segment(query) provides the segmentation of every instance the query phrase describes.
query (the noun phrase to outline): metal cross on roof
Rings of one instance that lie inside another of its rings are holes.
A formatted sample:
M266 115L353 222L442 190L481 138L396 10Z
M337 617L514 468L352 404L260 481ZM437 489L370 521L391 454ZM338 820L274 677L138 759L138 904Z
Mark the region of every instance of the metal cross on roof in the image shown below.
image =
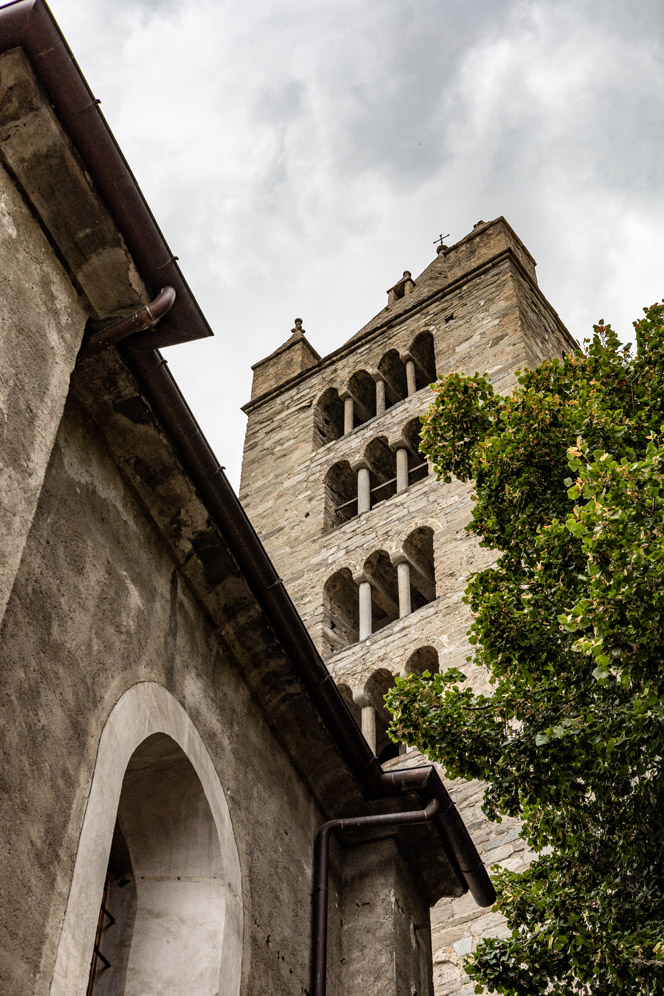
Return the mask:
M444 243L444 239L448 237L450 233L448 233L444 236L442 234L435 240L434 241L434 245L438 244L442 246Z

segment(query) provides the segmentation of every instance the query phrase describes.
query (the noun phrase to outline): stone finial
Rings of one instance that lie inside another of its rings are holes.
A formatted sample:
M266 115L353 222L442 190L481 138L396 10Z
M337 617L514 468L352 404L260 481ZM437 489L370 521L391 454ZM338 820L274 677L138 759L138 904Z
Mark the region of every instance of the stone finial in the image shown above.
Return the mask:
M306 331L302 327L303 320L300 318L294 318L294 326L290 333L293 335L306 334Z
M406 270L403 274L402 278L391 288L387 290L388 298L388 307L406 295L410 294L415 287L415 283L412 278L411 272Z

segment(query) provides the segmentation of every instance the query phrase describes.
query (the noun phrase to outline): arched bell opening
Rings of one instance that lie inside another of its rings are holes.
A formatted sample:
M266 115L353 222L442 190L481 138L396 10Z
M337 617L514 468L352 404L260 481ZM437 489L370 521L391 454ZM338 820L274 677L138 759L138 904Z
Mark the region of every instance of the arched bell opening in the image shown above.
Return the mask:
M432 676L439 672L439 657L438 652L433 646L423 646L414 651L407 660L404 673L408 675L412 674L421 677L426 673Z
M324 529L328 531L356 516L358 511L357 488L357 476L352 470L348 461L341 461L330 468L326 475L324 484L325 494Z
M385 403L388 408L406 398L408 393L406 371L405 366L397 350L392 349L385 354L378 365L378 370L385 384Z
M376 394L375 381L366 370L359 370L351 377L348 386L348 391L353 399L354 427L358 427L376 415Z
M392 563L387 553L383 549L373 553L365 562L364 571L370 581L371 593L372 626L371 631L375 633L399 618L399 600L396 568Z
M332 575L326 582L324 588L324 625L323 630L330 654L335 652L359 640L359 597L358 586L353 580L350 570L344 568Z
M165 993L186 993L190 996L215 996L222 991L221 939L224 929L226 883L218 830L201 782L187 755L172 738L157 732L143 741L131 755L123 780L90 969L88 996L161 996Z
M348 706L358 726L361 726L361 709L353 698L353 694L349 686L343 683L341 683L337 686L344 700Z
M379 503L392 497L396 492L396 456L389 446L386 439L381 436L369 442L364 454L364 458L369 468L370 490L370 499L372 508Z
M412 343L409 351L415 363L416 390L419 390L435 382L437 378L433 337L430 332L425 331L419 334Z
M421 421L419 417L408 422L404 428L402 434L408 453L408 482L411 486L429 475L429 465L425 456L420 451Z
M410 565L410 589L411 611L415 611L436 599L433 540L433 530L429 527L420 527L412 532L404 542L403 551Z
M370 703L375 712L375 754L381 764L390 759L398 756L400 752L400 745L392 741L387 732L391 722L391 716L385 705L385 697L387 693L394 685L394 677L386 668L379 668L369 677L364 690L365 699Z
M344 404L335 388L329 388L320 397L314 407L314 447L319 448L341 437L344 433Z

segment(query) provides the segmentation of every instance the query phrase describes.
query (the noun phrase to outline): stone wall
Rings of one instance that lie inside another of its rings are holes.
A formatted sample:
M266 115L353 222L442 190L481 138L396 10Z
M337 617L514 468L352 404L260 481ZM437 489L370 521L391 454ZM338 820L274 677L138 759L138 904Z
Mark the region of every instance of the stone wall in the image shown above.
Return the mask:
M361 513L350 502L347 520L334 525L329 513L339 496L348 498L360 468L380 444L383 457L403 445L405 435L430 403L431 394L425 386L322 446L315 431L318 400L333 388L341 399L353 386L353 376L363 369L374 380L381 379L381 360L393 349L405 361L416 338L427 331L432 334L437 374L486 372L497 390L505 394L515 385L514 372L576 347L536 284L533 259L504 220L479 225L457 245L445 251L416 279L414 290L374 318L346 344L304 372L275 369L273 384L249 403L241 491L245 506L323 656L377 752L387 744L382 696L396 675L413 670L413 660L462 667L477 690L487 689L486 675L465 660L471 649L466 638L471 616L462 599L469 574L490 565L494 556L464 530L471 516L472 486L438 483L431 472L383 500ZM393 620L358 642L359 611L351 611L362 579L371 578L374 621L385 604L386 572L407 551L408 537L417 529L432 530L435 600ZM478 909L470 897L442 901L432 912L435 983L437 995L473 992L464 979L461 959L483 936L497 936L502 928L498 914ZM448 787L486 863L520 867L528 859L513 820L492 826L481 813L481 785L452 783ZM384 568L380 592L370 569L379 550ZM413 752L385 762L391 767L424 762ZM333 469L338 483L336 493L325 486Z

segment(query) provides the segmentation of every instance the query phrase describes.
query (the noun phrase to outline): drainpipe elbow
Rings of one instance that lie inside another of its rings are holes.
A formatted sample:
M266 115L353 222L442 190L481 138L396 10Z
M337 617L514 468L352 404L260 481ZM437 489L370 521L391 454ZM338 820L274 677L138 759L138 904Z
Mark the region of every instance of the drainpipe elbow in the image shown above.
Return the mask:
M102 348L118 343L155 326L172 308L176 298L176 293L173 287L165 286L151 303L143 306L130 315L110 324L105 324L100 328L101 323L89 322L87 327L92 333L85 338L79 354L79 360L87 358Z

